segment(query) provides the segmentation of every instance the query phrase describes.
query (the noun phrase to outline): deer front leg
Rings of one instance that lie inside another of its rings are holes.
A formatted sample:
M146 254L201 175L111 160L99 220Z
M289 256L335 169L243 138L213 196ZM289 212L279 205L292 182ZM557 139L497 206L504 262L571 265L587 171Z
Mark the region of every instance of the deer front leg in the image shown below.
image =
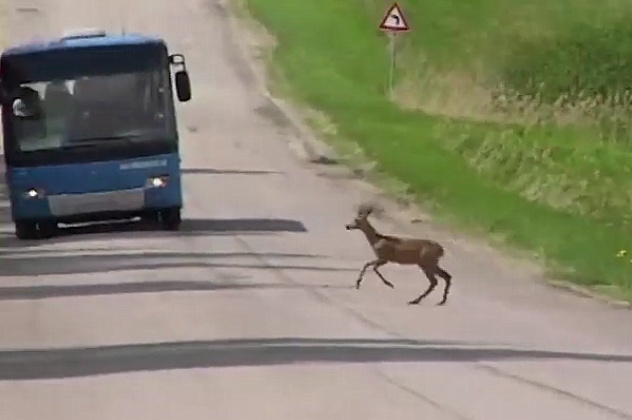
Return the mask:
M380 260L375 260L366 263L361 270L359 274L359 276L356 282L356 289L359 289L365 273L367 269L371 266L375 266L378 262Z
M394 285L390 282L384 278L384 277L378 270L378 268L386 264L386 261L380 261L374 265L373 268L374 271L380 278L385 285L391 288L394 288Z

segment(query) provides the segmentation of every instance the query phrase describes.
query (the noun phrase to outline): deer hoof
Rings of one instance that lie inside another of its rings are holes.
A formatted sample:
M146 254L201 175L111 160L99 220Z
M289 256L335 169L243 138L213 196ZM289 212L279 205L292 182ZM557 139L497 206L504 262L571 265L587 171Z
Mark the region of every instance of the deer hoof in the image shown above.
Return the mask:
M447 303L444 301L442 301L440 302L435 306L443 306Z
M408 305L416 305L420 303L420 301L414 300L410 301L409 300Z

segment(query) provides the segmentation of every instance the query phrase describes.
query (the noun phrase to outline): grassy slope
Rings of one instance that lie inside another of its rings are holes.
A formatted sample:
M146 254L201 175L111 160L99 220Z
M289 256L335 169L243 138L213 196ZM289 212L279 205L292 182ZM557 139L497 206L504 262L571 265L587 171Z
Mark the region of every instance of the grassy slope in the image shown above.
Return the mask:
M247 0L250 12L276 36L279 45L272 59L293 98L327 114L336 128L337 140L356 142L383 172L407 183L423 203L431 203L436 214L458 226L502 236L508 242L533 251L580 284L606 287L632 300L631 261L614 257L619 250L631 246L629 219L632 156L627 125L602 109L589 109L597 123L576 116L583 103L579 100L563 109L544 102L571 91L603 92L604 87L625 85L628 69L620 58L625 57L632 38L618 19L631 14L626 1L572 0L531 0L527 6L516 0L447 0L410 0L401 2L414 31L401 37L397 102L386 99L387 59L385 37L375 28L388 3L380 0L303 0L299 1ZM545 86L539 106L510 104L511 112L499 113L490 99L499 82L523 94L535 94L534 86ZM584 71L569 78L568 69ZM610 55L592 56L605 48ZM607 67L609 56L618 64Z

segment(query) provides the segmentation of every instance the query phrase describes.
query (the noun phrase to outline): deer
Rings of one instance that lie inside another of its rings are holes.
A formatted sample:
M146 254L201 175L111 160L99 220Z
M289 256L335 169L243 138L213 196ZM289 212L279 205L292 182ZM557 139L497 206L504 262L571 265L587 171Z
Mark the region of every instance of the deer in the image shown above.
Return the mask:
M394 263L402 265L417 265L423 272L430 283L429 287L418 297L408 302L409 306L418 304L436 288L438 284L437 276L441 277L445 283L443 298L437 305L442 306L446 304L451 285L452 275L439 266L439 262L444 255L445 251L442 245L435 241L427 239L407 238L381 234L369 223L368 216L373 212L374 206L362 205L358 210L353 222L345 226L346 230L360 230L365 236L375 254L376 258L366 263L362 268L354 288L359 289L367 270L371 267L386 287L394 288L393 284L380 273L379 268L388 263Z

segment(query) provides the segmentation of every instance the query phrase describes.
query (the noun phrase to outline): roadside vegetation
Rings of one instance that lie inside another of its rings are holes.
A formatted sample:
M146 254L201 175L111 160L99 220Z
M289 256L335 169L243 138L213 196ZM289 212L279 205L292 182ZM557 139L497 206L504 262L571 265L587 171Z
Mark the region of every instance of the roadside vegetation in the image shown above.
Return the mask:
M471 232L482 232L493 238L535 253L560 278L632 301L632 261L619 253L620 249L632 250L632 5L628 0L531 0L523 3L517 0L409 0L400 2L413 31L399 36L394 96L388 98L388 38L376 28L390 0L303 0L299 1L245 0L250 14L266 26L278 43L269 63L277 86L299 103L319 112L320 117L312 121L337 148L348 151L357 146L367 158L377 163L377 170L406 184L409 191L440 220Z

